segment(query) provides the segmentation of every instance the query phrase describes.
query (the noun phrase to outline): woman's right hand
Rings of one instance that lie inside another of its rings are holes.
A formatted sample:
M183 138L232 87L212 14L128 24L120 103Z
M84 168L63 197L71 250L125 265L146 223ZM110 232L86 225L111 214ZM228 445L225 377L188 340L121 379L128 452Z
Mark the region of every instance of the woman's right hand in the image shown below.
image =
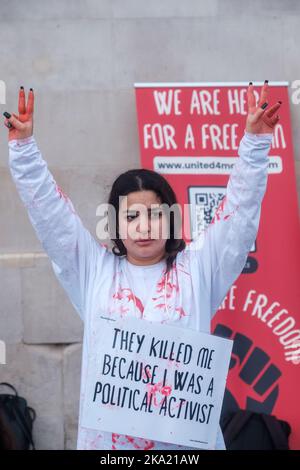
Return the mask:
M13 113L11 116L8 112L3 113L6 118L4 124L9 128L8 139L9 141L15 139L23 139L29 137L33 134L33 122L34 100L34 95L32 87L28 94L27 106L25 100L25 92L23 87L20 87L19 93L19 97L18 108L19 115Z

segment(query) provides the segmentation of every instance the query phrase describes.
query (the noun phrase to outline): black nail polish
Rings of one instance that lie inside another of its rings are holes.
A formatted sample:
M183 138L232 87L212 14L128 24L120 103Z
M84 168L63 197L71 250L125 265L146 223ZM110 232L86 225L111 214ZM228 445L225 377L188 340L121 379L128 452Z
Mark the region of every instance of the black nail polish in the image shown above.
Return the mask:
M266 102L262 104L261 107L263 109L265 109L267 107L268 103Z
M269 80L265 80L264 83L267 84L268 84Z
M9 122L5 125L9 128L12 128L13 127L11 123Z
M11 116L11 114L5 111L3 114L8 120Z
M249 85L253 85L253 81L252 83L250 80Z
M23 86L19 86L21 87L19 88L23 90L25 88Z
M30 91L33 91L33 88L30 88Z
M278 100L278 103L281 104L283 104L281 103L283 102Z

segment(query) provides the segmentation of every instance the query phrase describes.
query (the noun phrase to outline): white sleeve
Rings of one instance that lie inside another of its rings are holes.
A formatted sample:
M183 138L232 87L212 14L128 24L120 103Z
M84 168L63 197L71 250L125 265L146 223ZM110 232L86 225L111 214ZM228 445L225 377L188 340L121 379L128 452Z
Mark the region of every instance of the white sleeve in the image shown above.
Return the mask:
M49 257L55 274L67 293L73 305L83 320L86 306L86 299L97 269L101 269L106 258L113 255L104 246L97 242L83 225L81 219L76 213L70 200L57 185L44 160L38 148L35 138L32 136L26 139L10 140L9 145L9 159L10 171L20 197L28 212L29 218L38 238Z
M211 317L215 314L231 286L243 270L250 250L256 238L260 219L261 205L266 189L267 179L268 157L272 139L272 134L252 134L245 132L239 146L239 156L232 170L227 186L226 193L213 219L201 238L190 243L187 248L191 254L191 262L197 262L200 272L204 273L205 278L205 284L210 286L211 298Z

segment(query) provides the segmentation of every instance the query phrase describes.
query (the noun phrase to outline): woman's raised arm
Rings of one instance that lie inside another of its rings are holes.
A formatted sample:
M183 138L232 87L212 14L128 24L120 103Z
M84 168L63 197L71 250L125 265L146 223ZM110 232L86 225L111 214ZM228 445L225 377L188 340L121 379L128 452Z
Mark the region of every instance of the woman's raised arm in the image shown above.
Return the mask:
M248 115L246 125L246 131L240 143L238 152L239 156L230 175L225 196L217 210L213 219L201 239L193 241L188 248L192 254L191 259L195 259L201 272L206 279L206 284L210 286L211 296L211 315L215 314L231 286L243 270L250 250L256 238L260 219L261 205L265 192L267 183L268 155L271 146L273 129L279 119L277 112L282 102L278 102L269 109L268 104L268 85L267 80L262 88L259 101L256 106L252 83L249 84L248 93Z
M46 163L43 159L33 135L33 124L34 94L31 88L26 106L24 90L21 86L19 93L19 115L6 113L5 125L9 128L9 162L11 174L21 199L28 212L29 218L43 247L51 260L54 271L80 316L84 319L86 299L97 269L102 269L105 259L113 255L95 240L89 232L83 225L81 220L75 211L72 202L57 185Z

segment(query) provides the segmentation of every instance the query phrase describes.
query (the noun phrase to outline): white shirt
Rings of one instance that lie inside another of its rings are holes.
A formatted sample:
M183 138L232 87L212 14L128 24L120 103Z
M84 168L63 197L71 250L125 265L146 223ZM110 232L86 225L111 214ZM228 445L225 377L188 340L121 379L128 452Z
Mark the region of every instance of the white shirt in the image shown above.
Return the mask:
M51 260L54 272L84 323L84 330L78 437L77 449L184 449L181 446L84 428L81 424L87 374L87 368L93 325L100 313L104 312L117 318L121 316L134 317L209 333L211 320L228 291L243 269L249 252L256 237L260 218L261 204L266 188L267 179L268 155L272 138L272 134L256 135L245 133L239 148L239 156L229 178L226 195L212 222L199 242L195 241L178 254L170 272L165 276L160 265L140 268L127 263L131 280L124 274L124 258L119 258L96 240L84 227L69 198L60 190L41 155L33 136L26 139L9 141L9 158L11 174L38 237ZM216 449L224 449L223 437L219 427Z
M164 259L154 264L142 266L140 265L136 265L130 262L125 258L122 261L122 262L130 284L134 290L136 297L141 300L142 304L145 305L149 299L152 294L153 287L157 282L162 271L166 264Z

